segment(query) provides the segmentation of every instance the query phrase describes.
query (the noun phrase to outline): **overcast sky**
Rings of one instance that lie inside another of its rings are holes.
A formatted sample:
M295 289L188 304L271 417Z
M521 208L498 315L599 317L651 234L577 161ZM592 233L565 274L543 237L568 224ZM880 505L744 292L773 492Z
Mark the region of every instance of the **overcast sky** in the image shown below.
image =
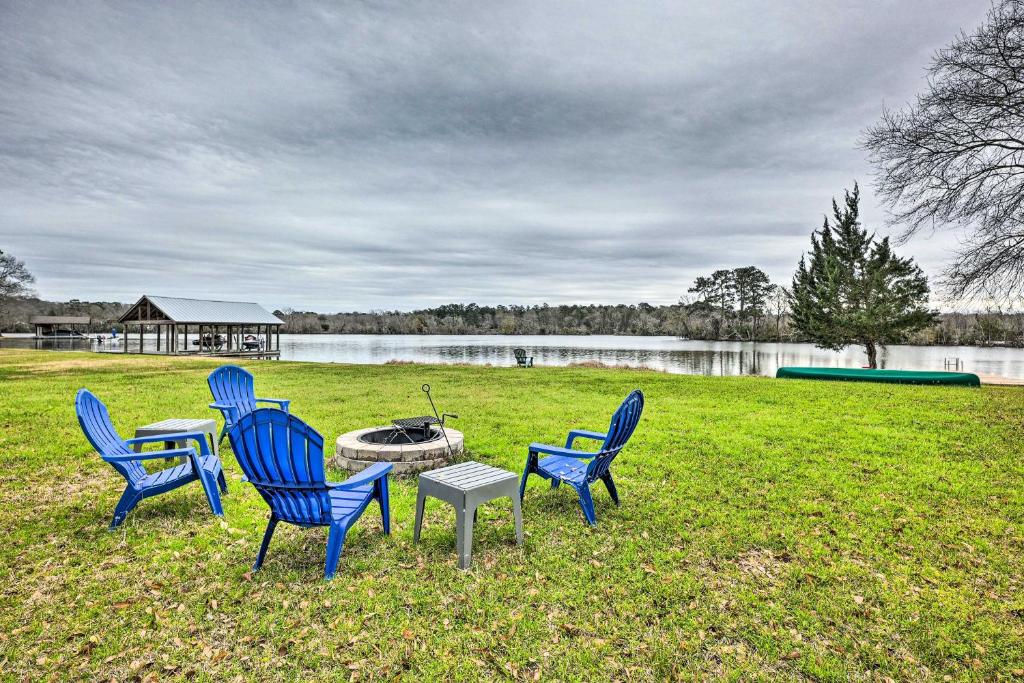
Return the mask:
M443 303L671 303L703 272L753 263L785 283L835 195L859 179L865 194L861 211L868 225L886 232L859 137L886 104L899 107L921 89L930 54L982 20L988 0L605 2L323 3L52 2L0 0L0 248L26 261L44 298L133 301L142 293L258 301L269 307L322 310L409 309ZM903 248L935 276L956 236L920 236Z

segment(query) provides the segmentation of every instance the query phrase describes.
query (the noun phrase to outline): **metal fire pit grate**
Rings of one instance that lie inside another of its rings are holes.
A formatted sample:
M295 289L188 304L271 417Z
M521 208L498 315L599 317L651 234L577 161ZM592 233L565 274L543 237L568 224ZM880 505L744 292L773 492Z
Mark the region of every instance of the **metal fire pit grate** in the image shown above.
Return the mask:
M405 430L414 429L421 429L425 434L431 431L431 425L440 425L440 430L448 446L449 455L452 455L452 449L444 428L446 418L458 418L457 414L439 414L431 396L429 384L423 384L421 390L426 394L435 415L396 419L391 421L396 430L396 435L400 433L408 436Z
M432 425L442 423L438 419L433 416L420 416L418 417L404 418L392 420L392 424L399 429L427 429Z

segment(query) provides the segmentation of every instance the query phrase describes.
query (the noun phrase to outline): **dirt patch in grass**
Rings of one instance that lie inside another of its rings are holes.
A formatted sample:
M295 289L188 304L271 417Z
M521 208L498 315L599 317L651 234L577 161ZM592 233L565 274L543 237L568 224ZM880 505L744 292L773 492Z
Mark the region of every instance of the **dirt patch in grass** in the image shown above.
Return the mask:
M124 479L108 466L104 465L104 469L75 473L69 476L67 472L54 469L38 472L33 477L33 481L26 486L19 477L0 477L0 486L4 491L5 510L17 510L20 516L26 510L36 508L48 508L58 505L62 506L76 503L83 495L92 501L100 492L115 491L119 494L124 487ZM59 482L59 485L46 485L39 482L47 482ZM98 454L90 456L99 460Z
M32 362L17 365L18 374L29 376L95 370L110 371L127 371L137 369L141 366L138 360L129 357L112 359L95 353L95 357L86 357L62 358L44 362ZM151 362L145 363L145 371L151 371L173 366L178 367L183 363L195 362L191 358L174 356L159 359L155 365Z
M743 553L737 558L736 563L740 570L745 574L772 582L778 581L792 559L788 553L777 553L767 549L753 548Z
M382 365L389 366L427 366L428 364L421 361L417 361L401 359L390 359ZM463 362L455 362L453 363L445 363L443 367L464 368L489 368L496 367L489 363L482 364Z
M600 361L592 360L571 363L566 367L577 368L600 369L609 369L665 373L667 371L646 366L636 366L625 364L608 364Z
M60 372L74 370L97 369L111 370L125 367L125 363L112 364L108 359L98 358L75 358L57 360L41 363L32 363L19 366L21 370L27 374L45 374L53 372Z

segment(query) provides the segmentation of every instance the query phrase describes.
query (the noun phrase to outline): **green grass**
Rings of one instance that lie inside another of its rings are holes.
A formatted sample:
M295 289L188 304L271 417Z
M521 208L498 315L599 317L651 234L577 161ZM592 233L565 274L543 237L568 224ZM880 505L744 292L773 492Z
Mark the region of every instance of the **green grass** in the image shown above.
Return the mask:
M5 679L481 679L637 680L683 678L848 680L1005 679L1024 677L1024 389L970 389L680 376L627 370L252 363L260 394L292 398L292 409L332 441L341 432L425 410L420 384L430 382L440 406L459 414L471 458L520 472L530 440L560 442L570 427L602 429L619 400L635 387L644 389L648 405L635 437L613 465L623 503L618 509L596 488L598 528L586 527L571 489L551 490L534 478L525 498L526 547L515 547L510 503L496 503L481 510L470 572L455 567L453 512L437 501L429 505L422 543L412 545L415 480L392 480L393 535L384 538L373 507L350 532L335 581L321 580L327 531L280 526L262 572L249 573L269 512L254 490L242 482L226 441L222 455L231 488L223 522L210 514L198 484L142 503L114 534L106 529L123 483L91 450L78 428L72 406L75 390L87 386L106 401L121 432L164 417L210 415L205 379L216 361L0 351L0 675Z

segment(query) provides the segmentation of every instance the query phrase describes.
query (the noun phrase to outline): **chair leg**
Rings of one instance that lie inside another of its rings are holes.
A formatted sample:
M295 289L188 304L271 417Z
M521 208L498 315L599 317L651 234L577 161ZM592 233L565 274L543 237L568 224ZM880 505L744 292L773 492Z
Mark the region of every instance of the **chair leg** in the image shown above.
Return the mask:
M377 497L381 510L383 531L385 535L390 535L390 511L388 482L386 477L378 480L375 484L377 491Z
M530 472L527 468L524 472L522 476L519 488L519 496L521 502L524 497L527 480L530 474Z
M221 490L223 494L228 494L228 489L225 476L222 469L218 474L218 482Z
M123 523L126 518L128 513L140 502L143 497L140 492L128 487L123 493L115 509L114 516L109 527L110 530L114 530Z
M273 515L271 515L255 563L253 567L253 571L258 571L262 566L272 537L277 524L279 520Z
M612 499L617 507L620 503L619 498L615 484L610 471L607 471L601 478L605 485Z
M223 516L223 510L218 489L216 477L211 473L199 467L198 477L206 495L211 511L218 516Z
M550 488L553 489L558 489L561 482L560 480L556 478L552 478L550 484Z
M347 532L347 528L339 524L331 524L330 527L326 555L325 571L324 575L326 580L330 580L334 577L340 558L344 543L345 536Z
M579 502L587 522L592 526L596 526L597 522L594 504L589 487L585 481L577 490L579 497Z
M231 424L225 418L225 421L218 438L217 442L218 446L222 443L230 428Z
M532 452L530 452L525 465L519 489L519 495L521 502L525 494L526 483L529 476L534 471L536 463L536 455Z

